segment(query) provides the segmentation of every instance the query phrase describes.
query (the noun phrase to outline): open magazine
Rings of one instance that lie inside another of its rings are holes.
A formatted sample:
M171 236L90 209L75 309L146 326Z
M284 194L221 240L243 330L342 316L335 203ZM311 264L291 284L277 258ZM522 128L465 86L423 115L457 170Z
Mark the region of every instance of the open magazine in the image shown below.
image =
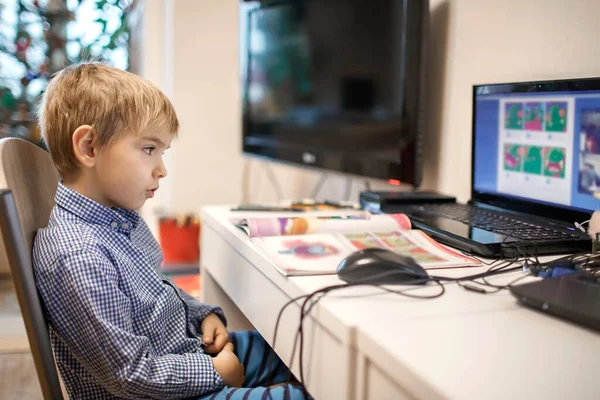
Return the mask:
M347 215L319 215L296 217L281 217L233 219L232 222L247 233L258 248L262 250L280 272L285 275L311 275L335 273L338 265L346 256L358 250L373 247L385 248L413 258L425 269L453 268L481 265L477 260L454 251L440 244L421 231L411 229L411 222L405 214L383 214L355 213Z

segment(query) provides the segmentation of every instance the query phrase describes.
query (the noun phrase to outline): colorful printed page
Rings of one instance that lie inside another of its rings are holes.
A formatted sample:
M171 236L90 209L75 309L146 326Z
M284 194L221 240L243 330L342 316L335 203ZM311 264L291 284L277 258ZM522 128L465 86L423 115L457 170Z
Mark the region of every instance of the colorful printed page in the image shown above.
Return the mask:
M282 274L287 275L302 275L335 274L339 263L350 254L361 249L374 247L389 249L403 255L412 257L425 269L451 268L481 265L476 260L448 249L435 241L421 231L413 230L393 230L378 232L319 234L291 236L271 236L255 238L253 242L260 248Z
M352 214L340 215L318 215L299 217L287 217L253 218L231 221L244 230L251 238L262 237L299 235L322 233L357 233L371 231L382 231L407 230L411 228L411 222L405 214L383 214L373 215L367 212L357 212Z

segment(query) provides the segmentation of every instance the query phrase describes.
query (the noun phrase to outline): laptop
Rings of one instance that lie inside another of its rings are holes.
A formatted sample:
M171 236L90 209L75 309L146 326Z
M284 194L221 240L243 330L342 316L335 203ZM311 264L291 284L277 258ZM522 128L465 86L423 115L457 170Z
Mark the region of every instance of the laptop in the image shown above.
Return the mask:
M595 278L583 272L549 279L545 279L534 282L510 287L511 293L524 305L580 324L600 331L600 285Z
M471 198L468 204L450 203L433 204L421 203L399 205L393 212L407 212L415 227L425 231L437 240L467 252L483 256L517 256L568 253L591 250L591 242L587 234L576 227L575 222L582 223L589 220L592 212L600 209L600 78L586 79L479 85L473 86L472 164Z

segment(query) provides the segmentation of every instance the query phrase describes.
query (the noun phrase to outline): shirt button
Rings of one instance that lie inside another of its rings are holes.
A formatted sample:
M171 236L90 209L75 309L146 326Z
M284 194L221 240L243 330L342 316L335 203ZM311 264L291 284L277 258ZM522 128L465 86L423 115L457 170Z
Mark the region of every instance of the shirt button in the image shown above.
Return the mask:
M122 229L129 229L129 224L127 223L123 223L121 226Z
M116 222L112 222L111 225L112 228L116 228L118 227L118 223Z

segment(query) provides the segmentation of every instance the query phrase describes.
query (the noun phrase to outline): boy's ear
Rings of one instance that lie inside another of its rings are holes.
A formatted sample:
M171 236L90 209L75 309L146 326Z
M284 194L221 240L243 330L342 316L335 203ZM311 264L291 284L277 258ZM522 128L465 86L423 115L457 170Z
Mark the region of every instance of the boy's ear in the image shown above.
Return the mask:
M88 125L82 125L75 130L72 136L72 144L75 155L80 164L84 167L93 167L95 164L96 156L98 152L96 134L93 128Z

